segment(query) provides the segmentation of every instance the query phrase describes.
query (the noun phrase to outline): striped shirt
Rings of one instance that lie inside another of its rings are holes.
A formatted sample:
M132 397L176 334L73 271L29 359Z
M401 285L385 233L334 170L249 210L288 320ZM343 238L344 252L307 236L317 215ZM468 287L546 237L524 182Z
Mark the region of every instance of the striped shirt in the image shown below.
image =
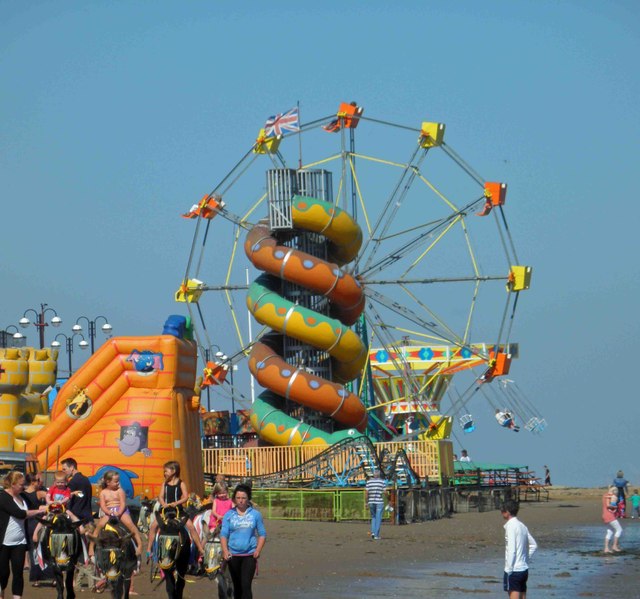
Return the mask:
M384 480L375 476L371 478L366 482L365 489L367 493L367 500L369 504L383 504L383 494L385 490L386 484Z

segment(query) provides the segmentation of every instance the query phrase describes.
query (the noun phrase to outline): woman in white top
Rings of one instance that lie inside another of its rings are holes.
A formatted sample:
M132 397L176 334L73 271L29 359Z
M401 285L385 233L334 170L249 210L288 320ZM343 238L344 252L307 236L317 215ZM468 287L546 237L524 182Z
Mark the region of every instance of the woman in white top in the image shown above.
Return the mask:
M25 478L22 472L12 471L3 478L3 488L0 492L0 538L2 543L0 547L0 598L4 598L9 579L10 571L12 572L12 594L14 599L19 599L22 595L24 586L23 571L27 546L27 540L25 528L25 521L27 517L34 516L42 511L41 509L29 510L21 494L24 488Z

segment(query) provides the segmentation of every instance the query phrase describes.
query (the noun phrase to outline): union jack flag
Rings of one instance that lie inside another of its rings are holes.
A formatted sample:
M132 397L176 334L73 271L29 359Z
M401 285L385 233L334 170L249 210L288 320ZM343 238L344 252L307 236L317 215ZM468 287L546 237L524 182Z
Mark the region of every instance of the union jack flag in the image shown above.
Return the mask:
M280 135L287 131L292 132L296 132L300 130L298 108L296 107L284 113L269 117L265 124L265 131L266 137L272 137Z

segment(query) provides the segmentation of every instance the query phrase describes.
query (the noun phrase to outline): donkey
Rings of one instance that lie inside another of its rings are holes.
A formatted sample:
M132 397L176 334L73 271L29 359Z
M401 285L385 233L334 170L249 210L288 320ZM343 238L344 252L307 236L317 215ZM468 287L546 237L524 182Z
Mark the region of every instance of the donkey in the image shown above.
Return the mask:
M165 507L157 514L158 530L155 542L153 561L164 573L165 587L169 599L182 599L185 583L185 576L189 567L191 540L185 525L189 515L178 516L176 508Z
M82 525L82 521L72 521L61 504L50 504L46 518L36 518L43 526L39 542L39 546L36 552L42 555L42 560L51 567L56 585L57 599L63 599L65 588L67 599L75 599L76 595L73 586L74 575L77 562L85 553L85 548L78 528Z
M194 526L199 535L204 548L204 553L202 565L203 573L211 580L215 581L217 588L217 593L218 599L231 599L233 596L233 583L230 576L227 565L223 558L219 535L220 531L220 524L213 530L209 530L209 523L212 510L208 510L203 513L197 515L194 519Z
M104 577L114 599L129 599L132 575L139 565L135 550L135 546L132 540L132 535L117 518L112 518L100 532L96 540L96 549L95 556L97 569Z

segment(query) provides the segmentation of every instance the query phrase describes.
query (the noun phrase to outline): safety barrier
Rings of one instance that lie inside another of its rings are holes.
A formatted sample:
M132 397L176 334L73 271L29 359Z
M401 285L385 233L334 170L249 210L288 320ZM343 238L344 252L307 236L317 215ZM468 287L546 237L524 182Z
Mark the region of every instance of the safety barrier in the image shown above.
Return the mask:
M322 521L368 520L370 517L363 490L346 490L342 489L328 490L275 489L256 489L253 493L253 500L264 516L270 519L289 520ZM389 519L389 511L384 511L385 519Z
M223 474L229 477L246 477L266 475L298 466L312 459L325 450L326 446L303 446L280 446L202 449L204 470L207 475ZM452 445L450 441L441 440L432 441L382 442L374 444L379 455L385 448L392 454L403 448L413 468L422 479L434 483L441 484L452 475Z
M321 490L281 489L255 489L253 495L253 500L264 516L270 519L310 521L365 521L371 519L363 490L347 490L343 489ZM385 497L386 504L382 519L393 524L402 524L437 519L447 516L452 512L453 500L455 492L452 488L438 488L407 490L403 489L393 490Z

